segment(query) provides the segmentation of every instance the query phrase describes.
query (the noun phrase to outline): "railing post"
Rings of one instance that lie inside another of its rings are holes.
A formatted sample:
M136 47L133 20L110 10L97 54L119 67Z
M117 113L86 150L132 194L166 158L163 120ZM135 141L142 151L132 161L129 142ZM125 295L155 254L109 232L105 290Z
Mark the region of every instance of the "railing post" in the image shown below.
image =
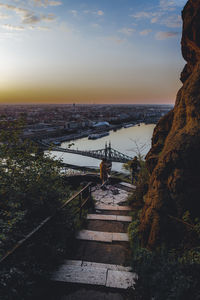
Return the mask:
M89 203L92 204L92 200L91 189L91 184L88 188L88 192L89 196L88 194L89 199Z
M79 215L80 220L82 216L82 191L79 195L79 209L80 207Z

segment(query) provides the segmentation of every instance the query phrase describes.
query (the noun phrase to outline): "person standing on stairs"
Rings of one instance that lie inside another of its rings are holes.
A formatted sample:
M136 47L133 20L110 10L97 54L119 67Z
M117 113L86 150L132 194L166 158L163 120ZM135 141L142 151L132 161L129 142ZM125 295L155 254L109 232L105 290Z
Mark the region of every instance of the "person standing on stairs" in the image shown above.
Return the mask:
M135 178L135 181L137 181L138 177L138 175L137 177L139 171L141 167L140 162L139 163L138 159L136 155L131 162L130 166L131 174L131 183L133 184Z
M108 179L108 173L107 162L105 158L103 158L100 164L100 178L102 182L102 184L103 186Z

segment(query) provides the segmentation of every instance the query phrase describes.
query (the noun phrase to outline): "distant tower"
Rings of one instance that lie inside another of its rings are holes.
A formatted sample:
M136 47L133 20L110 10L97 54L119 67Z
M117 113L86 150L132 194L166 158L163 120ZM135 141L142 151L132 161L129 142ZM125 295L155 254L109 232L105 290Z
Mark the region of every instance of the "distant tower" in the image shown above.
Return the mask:
M109 159L111 159L111 141L109 141L109 150L108 148L109 153L108 156L109 154Z
M107 150L108 152L107 141L105 144L105 159L107 159Z
M76 104L74 102L73 105L73 109L75 113L76 108Z

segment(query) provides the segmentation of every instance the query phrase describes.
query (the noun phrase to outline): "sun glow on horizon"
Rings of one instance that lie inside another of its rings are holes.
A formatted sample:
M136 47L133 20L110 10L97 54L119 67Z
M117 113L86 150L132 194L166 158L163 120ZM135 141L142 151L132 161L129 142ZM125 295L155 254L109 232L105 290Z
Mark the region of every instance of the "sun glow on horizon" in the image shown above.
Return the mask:
M147 0L137 1L133 5L131 0L125 0L122 6L120 0L114 1L96 0L91 4L88 0L84 2L77 0L76 3L70 0L67 4L63 1L54 1L30 0L26 5L24 1L0 1L0 45L1 49L0 84L0 103L26 103L35 102L42 103L55 102L102 103L106 101L110 103L118 103L124 99L129 103L144 103L170 101L174 101L178 89L181 85L179 75L184 64L180 50L181 24L180 12L186 1L153 0L150 5Z

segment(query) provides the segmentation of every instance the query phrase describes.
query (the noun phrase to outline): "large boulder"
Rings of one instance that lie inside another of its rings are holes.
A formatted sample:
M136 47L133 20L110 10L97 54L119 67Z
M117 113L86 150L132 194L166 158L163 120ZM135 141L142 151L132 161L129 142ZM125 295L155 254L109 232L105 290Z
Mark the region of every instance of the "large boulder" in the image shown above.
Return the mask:
M180 230L179 221L174 218L181 219L186 210L190 212L192 217L200 216L200 0L189 0L182 13L183 22L182 51L183 56L187 63L181 75L183 86L178 92L174 109L161 119L155 128L152 140L152 147L147 155L146 160L147 167L150 173L150 178L148 191L145 197L145 204L141 216L140 234L142 245L149 248L154 248L161 245L163 241L172 241L177 238Z

